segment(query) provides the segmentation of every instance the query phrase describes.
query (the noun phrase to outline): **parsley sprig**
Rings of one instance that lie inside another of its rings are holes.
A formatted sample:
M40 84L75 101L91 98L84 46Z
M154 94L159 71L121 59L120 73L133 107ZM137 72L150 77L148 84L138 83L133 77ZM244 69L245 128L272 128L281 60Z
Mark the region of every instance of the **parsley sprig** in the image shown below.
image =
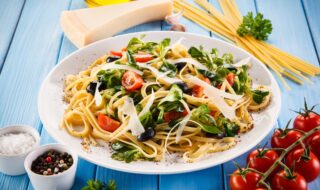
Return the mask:
M247 15L243 17L243 21L242 23L239 27L237 31L238 35L242 37L247 35L252 36L256 39L258 40L262 40L264 41L268 39L269 34L271 34L273 28L272 27L271 21L268 19L264 19L263 15L260 13L258 13L254 18L252 12L248 12L248 14Z
M88 180L87 183L87 185L80 190L115 190L117 189L116 184L117 183L113 180L109 180L107 184L102 182L99 180Z

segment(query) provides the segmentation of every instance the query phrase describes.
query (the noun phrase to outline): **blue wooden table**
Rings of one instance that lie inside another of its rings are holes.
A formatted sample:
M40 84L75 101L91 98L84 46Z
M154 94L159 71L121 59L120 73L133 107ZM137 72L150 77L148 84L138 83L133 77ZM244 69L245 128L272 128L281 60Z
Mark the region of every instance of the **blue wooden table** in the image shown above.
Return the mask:
M44 129L37 113L37 95L41 82L50 70L65 56L77 49L63 34L59 24L60 14L62 10L75 9L86 7L82 0L0 0L0 124L0 128L13 123L29 124L40 131L42 144L54 142ZM320 43L320 0L236 0L243 15L249 11L262 12L266 18L271 19L274 29L270 37L269 42L319 67ZM203 190L212 189L229 189L228 176L235 168L231 162L201 171L176 175L139 175L120 172L100 167L81 159L78 168L74 189L80 189L88 179L99 179L105 181L112 179L116 180L119 189L146 189L150 190L157 189L167 190L172 189L199 189ZM298 110L303 104L303 97L307 98L309 104L320 103L320 78L311 78L314 83L301 86L289 81L292 90L288 91L281 86L282 96L282 109L276 127L283 127L294 114L290 109ZM0 190L12 189L16 190L23 189L33 189L27 175L12 177L0 173ZM154 22L132 28L122 33L155 30L168 30L169 26L162 22ZM187 20L183 20L189 32L215 37L212 33ZM320 189L320 177L308 186L312 190ZM234 161L244 165L245 154ZM212 0L212 4L218 5L217 0Z

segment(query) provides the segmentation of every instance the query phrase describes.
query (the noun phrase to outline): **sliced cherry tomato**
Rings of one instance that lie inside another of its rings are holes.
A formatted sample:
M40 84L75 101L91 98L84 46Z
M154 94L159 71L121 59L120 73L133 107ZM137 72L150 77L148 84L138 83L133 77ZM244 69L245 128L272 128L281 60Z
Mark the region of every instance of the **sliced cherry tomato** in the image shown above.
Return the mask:
M260 148L253 151L248 155L247 160L248 167L251 168L255 169L258 171L262 172L266 172L276 161L279 157L276 151L274 150L265 150ZM276 170L273 171L276 172Z
M109 132L113 132L117 129L119 128L120 124L120 122L113 119L101 113L99 113L98 116L98 123L100 127L104 130L108 131Z
M127 50L127 47L124 47L120 50L123 52Z
M241 171L239 170L234 171L230 178L230 186L231 190L253 190L260 187L260 185L258 185L258 183L262 176L256 172L246 171L246 169L241 169Z
M293 172L292 174L288 174L286 171L282 170L281 170L274 176L271 184L272 188L272 190L307 190L307 183L303 176L302 176L298 173Z
M122 86L124 86L128 91L132 91L140 89L143 84L143 80L141 76L136 73L132 71L127 71L123 74L122 78L122 82L121 80Z
M136 62L144 63L152 60L153 59L153 55L144 53L142 54L143 53L134 55L134 58Z
M192 89L192 95L196 97L202 97L204 93L204 88L201 86L195 85ZM202 79L206 82L206 83L211 84L211 81L207 78Z
M226 77L227 80L231 87L232 85L233 87L235 76L235 74L231 72L232 73L229 73Z
M179 118L182 117L186 116L188 113L187 109L186 111L185 109L184 112L179 112L175 111L165 112L163 118L164 116L164 120L165 122L169 122L171 121Z
M307 139L306 142L307 146L310 146L312 152L316 155L319 160L320 160L320 131L318 131L316 132Z
M300 138L301 138L302 134L299 132L294 130L286 129L284 130L280 129L276 129L271 139L271 146L274 148L286 148L288 147ZM297 146L297 148L300 147L302 146Z
M318 159L313 153L306 149L300 148L301 149L292 150L294 151L290 152L286 158L286 164L288 167L292 167L293 163L294 165L295 171L302 175L306 180L308 182L310 182L317 178L320 173L320 163Z
M122 52L117 52L112 50L111 49L110 54L115 56L122 57Z

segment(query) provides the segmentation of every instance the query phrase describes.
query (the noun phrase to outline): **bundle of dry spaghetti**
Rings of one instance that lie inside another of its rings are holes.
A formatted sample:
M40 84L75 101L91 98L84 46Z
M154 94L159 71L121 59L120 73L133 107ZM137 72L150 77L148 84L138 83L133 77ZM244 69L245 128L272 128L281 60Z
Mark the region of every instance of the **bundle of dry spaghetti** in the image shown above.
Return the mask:
M275 73L281 80L287 89L291 89L283 78L286 77L294 81L299 84L304 84L304 81L311 83L311 81L308 77L320 74L320 68L317 67L285 52L265 42L257 40L250 36L241 37L237 34L237 30L242 21L243 18L234 0L219 0L219 3L222 9L223 13L218 10L206 0L193 0L198 4L205 10L203 10L183 0L174 0L174 5L175 11L184 11L184 16L194 22L204 27L217 34L224 39L235 44L251 53L275 72Z

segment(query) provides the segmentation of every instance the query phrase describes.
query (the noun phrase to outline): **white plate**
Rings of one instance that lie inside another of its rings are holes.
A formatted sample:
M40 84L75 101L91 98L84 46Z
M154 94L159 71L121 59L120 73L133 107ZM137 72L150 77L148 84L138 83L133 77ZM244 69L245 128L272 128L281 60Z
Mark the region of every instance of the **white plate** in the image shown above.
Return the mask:
M252 78L254 83L265 85L272 90L272 101L266 110L258 114L254 114L255 124L254 128L246 134L241 135L239 143L233 148L224 152L214 153L209 155L197 162L193 163L171 163L161 162L159 163L144 161L133 162L129 164L113 160L110 156L110 150L105 147L101 147L93 148L91 154L83 151L80 144L81 140L71 136L65 131L58 128L66 105L63 101L63 81L66 75L71 74L75 74L84 69L95 60L111 50L118 50L127 45L128 41L132 38L141 34L146 34L145 40L158 42L165 38L171 38L173 43L182 37L186 38L182 43L188 47L203 45L204 49L218 48L220 54L227 52L232 53L235 61L252 55L237 47L223 41L203 36L187 33L158 31L160 32L148 32L128 34L114 37L103 40L76 51L64 59L51 71L43 82L39 93L38 102L38 107L40 118L49 134L57 141L71 147L83 158L100 166L108 168L132 173L149 174L168 174L188 172L207 168L224 163L244 153L252 148L256 145L272 130L279 113L281 102L280 90L274 78L264 65L254 57L252 57L253 66L249 69L249 73Z

